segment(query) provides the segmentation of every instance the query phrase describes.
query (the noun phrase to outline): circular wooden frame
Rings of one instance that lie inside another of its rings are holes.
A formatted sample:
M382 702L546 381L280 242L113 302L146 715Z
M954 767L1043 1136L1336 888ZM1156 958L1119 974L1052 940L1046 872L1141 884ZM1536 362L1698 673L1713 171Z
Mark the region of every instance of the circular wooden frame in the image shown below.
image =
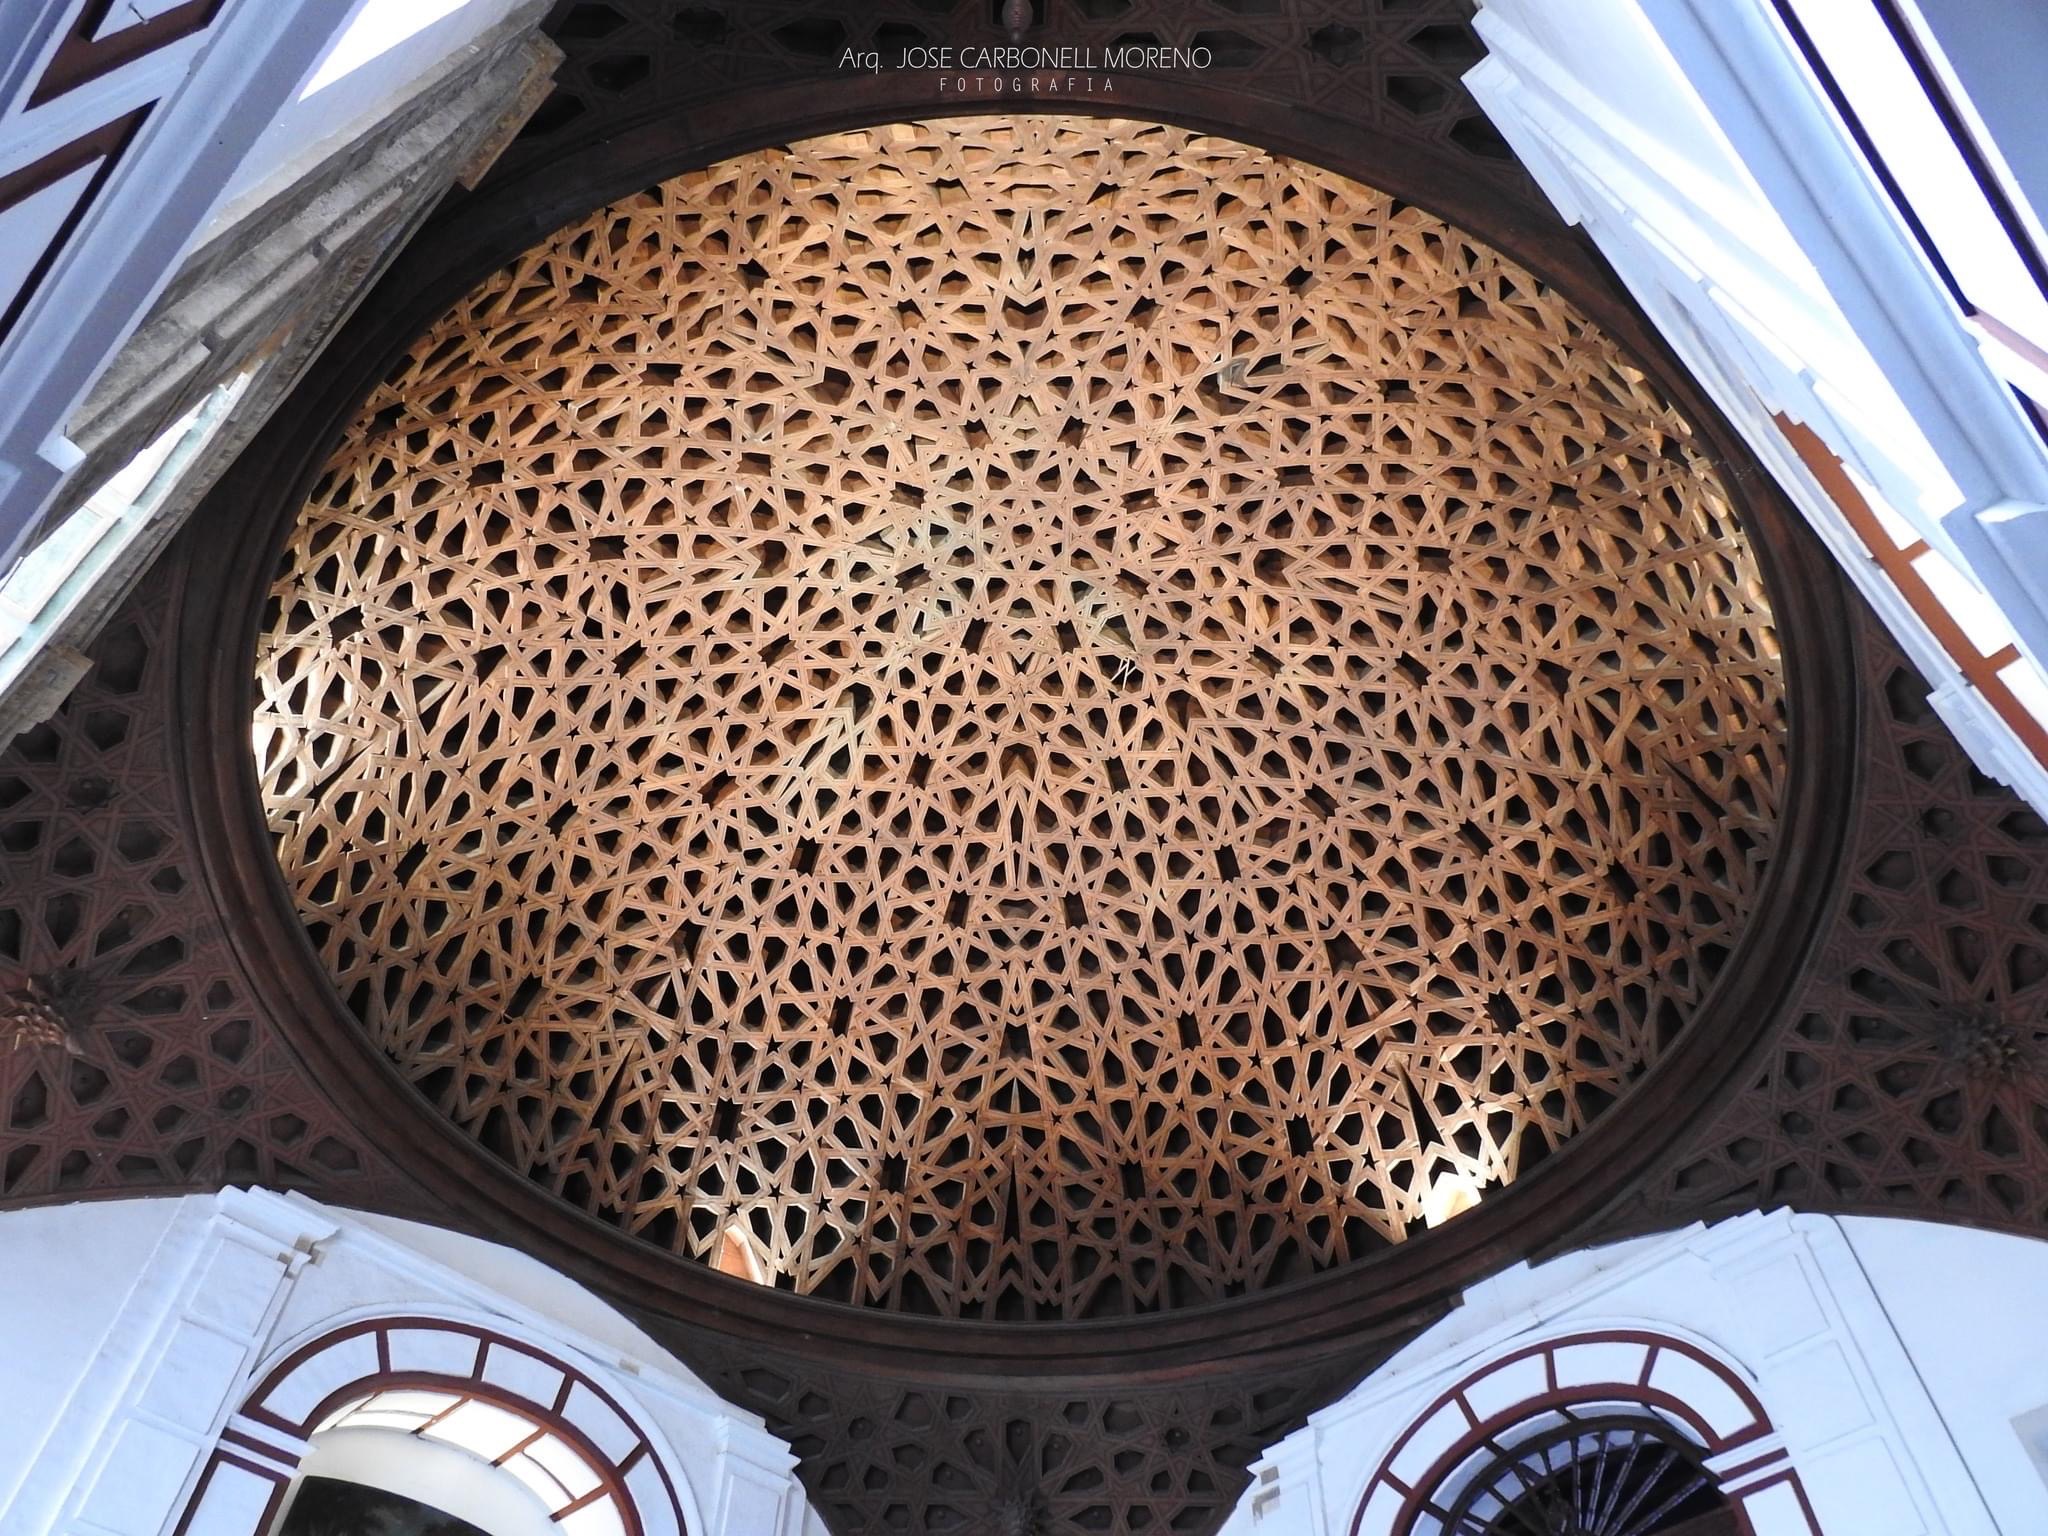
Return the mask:
M1758 553L1782 632L1793 743L1779 847L1747 931L1713 994L1664 1060L1596 1125L1527 1177L1443 1230L1343 1269L1217 1306L1096 1323L1010 1325L918 1318L838 1306L737 1281L642 1244L549 1196L469 1140L416 1095L343 1007L298 919L271 850L246 742L255 698L248 666L277 550L347 418L419 332L485 274L574 218L668 176L785 139L913 117L986 114L986 103L934 104L906 83L884 75L849 81L836 93L810 86L750 94L718 114L658 116L522 172L461 204L416 239L306 381L200 510L194 533L226 553L190 561L179 623L185 771L205 872L267 1011L348 1115L375 1133L464 1226L527 1250L644 1311L767 1342L804 1334L819 1357L878 1364L899 1373L1141 1377L1242 1357L1283 1364L1338 1338L1355 1346L1405 1333L1482 1275L1559 1243L1627 1191L1634 1172L1739 1086L1743 1065L1794 988L1831 906L1849 818L1857 721L1850 634L1836 571L1577 238L1462 180L1457 167L1321 117L1203 87L1138 83L1115 103L1061 106L1212 131L1304 159L1432 209L1548 281L1635 356L1716 453Z

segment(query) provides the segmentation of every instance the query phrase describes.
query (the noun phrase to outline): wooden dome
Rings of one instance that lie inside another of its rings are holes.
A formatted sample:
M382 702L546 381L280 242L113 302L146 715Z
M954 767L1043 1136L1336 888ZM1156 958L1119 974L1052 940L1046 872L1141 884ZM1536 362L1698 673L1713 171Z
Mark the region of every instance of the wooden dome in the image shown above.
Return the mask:
M1234 142L1136 121L1028 116L901 124L744 155L608 206L487 280L421 338L365 407L312 493L279 571L256 656L258 776L279 859L303 919L350 1012L447 1116L561 1198L656 1244L814 1295L939 1315L1069 1319L1198 1304L1355 1260L1450 1217L1564 1143L1640 1077L1697 1012L1757 898L1785 773L1781 663L1755 558L1688 426L1599 331L1530 273L1434 217L1341 177Z

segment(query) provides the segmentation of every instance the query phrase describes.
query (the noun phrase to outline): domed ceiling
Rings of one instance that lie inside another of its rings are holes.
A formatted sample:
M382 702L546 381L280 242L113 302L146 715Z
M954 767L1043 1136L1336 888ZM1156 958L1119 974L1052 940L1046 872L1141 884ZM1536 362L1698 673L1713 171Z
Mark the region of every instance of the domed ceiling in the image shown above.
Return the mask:
M348 1010L441 1112L556 1196L664 1248L818 1296L945 1316L1071 1318L1165 1309L1253 1291L1402 1243L1518 1177L1622 1096L1697 1013L1757 897L1785 774L1781 667L1755 558L1689 428L1605 337L1531 274L1423 211L1316 168L1180 128L1098 119L1016 117L903 124L744 155L604 208L483 283L422 337L362 410L291 533L257 647L256 760L279 863Z

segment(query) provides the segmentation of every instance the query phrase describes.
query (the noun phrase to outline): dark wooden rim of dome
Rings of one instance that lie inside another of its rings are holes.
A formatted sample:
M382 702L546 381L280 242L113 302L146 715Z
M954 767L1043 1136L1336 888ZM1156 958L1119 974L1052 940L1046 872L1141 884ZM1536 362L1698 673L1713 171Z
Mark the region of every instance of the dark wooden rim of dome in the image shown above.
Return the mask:
M1779 842L1749 924L1714 991L1662 1061L1571 1144L1475 1210L1422 1239L1304 1280L1210 1306L1099 1321L1002 1323L940 1319L847 1306L735 1280L634 1239L559 1200L480 1147L418 1094L344 1007L296 914L267 833L248 740L256 690L249 666L277 554L330 450L362 400L427 326L489 272L604 203L689 170L780 142L900 120L990 114L989 100L931 101L916 83L886 75L738 94L717 106L657 117L541 161L441 209L198 512L179 620L181 750L205 879L237 922L231 934L270 1017L341 1108L412 1172L454 1223L527 1252L644 1313L903 1375L1158 1379L1229 1360L1281 1364L1331 1341L1390 1340L1441 1312L1460 1290L1510 1263L1560 1248L1628 1190L1637 1171L1737 1089L1804 971L1833 903L1853 805L1858 721L1851 635L1835 566L1579 237L1476 181L1459 165L1318 114L1196 83L1130 80L1114 99L1063 98L1044 110L1150 120L1228 136L1358 180L1438 214L1548 281L1636 359L1716 454L1733 504L1752 536L1781 635L1792 743Z

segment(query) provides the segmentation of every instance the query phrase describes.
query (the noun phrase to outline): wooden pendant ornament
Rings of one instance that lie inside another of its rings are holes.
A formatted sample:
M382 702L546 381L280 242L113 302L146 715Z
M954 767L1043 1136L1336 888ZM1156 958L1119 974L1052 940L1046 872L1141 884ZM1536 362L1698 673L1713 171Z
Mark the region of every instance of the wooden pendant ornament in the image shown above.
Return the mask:
M737 1223L765 1280L814 1295L946 1315L1074 1318L1197 1304L1357 1259L1453 1214L1560 1146L1643 1073L1696 1011L1741 931L1773 845L1784 745L1781 665L1755 559L1689 429L1599 332L1528 273L1441 221L1338 176L1228 141L1138 122L1023 116L893 125L745 155L606 207L479 286L412 348L350 429L289 540L259 645L256 753L267 814L297 906L351 1012L445 1114L562 1198L671 1250L731 1269Z

